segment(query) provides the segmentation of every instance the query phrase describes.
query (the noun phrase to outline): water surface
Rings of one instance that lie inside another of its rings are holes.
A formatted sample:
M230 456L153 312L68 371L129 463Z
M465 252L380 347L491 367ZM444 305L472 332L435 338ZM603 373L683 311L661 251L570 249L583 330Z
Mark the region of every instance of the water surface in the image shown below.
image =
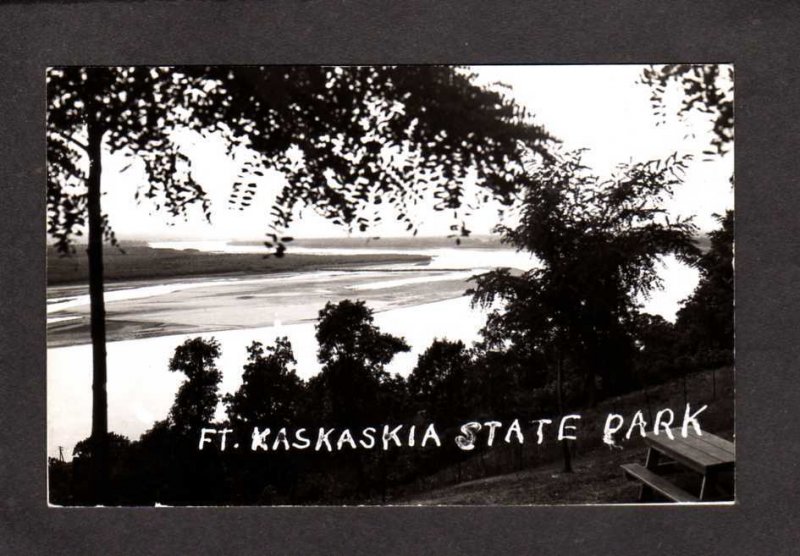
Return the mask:
M413 368L418 356L436 337L463 341L468 344L477 339L486 315L472 308L464 294L470 276L501 265L526 270L536 263L530 256L507 249L429 248L421 249L292 247L295 252L344 256L374 253L423 254L431 257L430 263L385 265L354 270L283 273L279 275L227 278L196 278L160 284L118 284L106 294L109 340L107 344L109 429L135 440L157 420L165 418L184 376L168 372L168 362L176 346L191 337L217 338L223 350L217 366L222 370L222 393L233 392L239 387L248 344L255 340L268 344L280 336L287 336L293 344L299 376L306 379L319 372L314 331L317 314L327 301L362 298L375 312L375 322L382 330L405 338L412 350L393 359L388 370L406 376ZM61 445L68 457L75 443L89 435L91 428L91 348L88 337L89 299L73 286L48 288L48 430L47 453L55 457ZM679 301L689 294L697 283L697 273L668 258L660 272L667 288L645 301L645 309L673 320ZM209 242L150 244L154 247L196 249L211 252L262 252L264 247Z

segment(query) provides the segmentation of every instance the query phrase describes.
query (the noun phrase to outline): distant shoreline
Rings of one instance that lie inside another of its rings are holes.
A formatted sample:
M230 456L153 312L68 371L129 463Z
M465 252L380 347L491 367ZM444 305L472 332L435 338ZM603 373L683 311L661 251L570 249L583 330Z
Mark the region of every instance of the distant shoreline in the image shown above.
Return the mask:
M255 253L210 253L194 250L156 249L140 244L125 248L124 254L114 247L106 247L104 261L105 279L108 285L135 280L147 281L177 278L241 276L265 275L286 272L330 270L357 270L366 266L376 264L425 263L431 261L429 256L414 254L404 255L383 253L352 255L318 255L289 253L281 258L274 257L264 258L269 252L265 247L264 255ZM88 259L81 251L69 256L59 256L52 247L47 249L47 287L88 285Z

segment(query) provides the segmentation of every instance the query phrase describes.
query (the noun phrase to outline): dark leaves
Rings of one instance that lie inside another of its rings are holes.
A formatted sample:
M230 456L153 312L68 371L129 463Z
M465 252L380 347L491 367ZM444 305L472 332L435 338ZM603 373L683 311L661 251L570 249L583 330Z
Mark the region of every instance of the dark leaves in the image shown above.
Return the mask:
M653 110L662 124L666 117L665 95L669 86L674 84L680 86L683 92L683 97L677 114L682 117L692 112L697 112L707 115L712 123L711 149L705 150L704 154L708 157L723 155L733 146L734 132L733 69L715 64L695 65L687 64L669 64L662 66L651 66L643 70L641 81L652 89L651 101Z
M526 156L551 157L547 146L553 139L498 89L481 89L466 72L445 66L374 67L189 67L54 68L48 72L48 226L59 245L67 245L78 226L79 193L72 193L67 184L82 185L81 138L89 105L99 107L98 116L106 127L106 146L113 152L127 152L144 160L148 181L142 197L156 200L172 217L186 217L189 207L198 203L208 219L211 215L206 194L193 178L189 163L172 142L170 133L180 129L223 134L230 148L247 145L256 157L244 166L228 201L241 210L251 207L267 167L281 172L288 181L270 209L270 227L287 229L297 206L311 206L330 221L366 231L374 219L361 214L385 200L399 209L408 232L417 228L406 216L429 188L441 193L441 208L459 208L467 173L475 171L479 185L505 203L516 194L522 169L518 161Z

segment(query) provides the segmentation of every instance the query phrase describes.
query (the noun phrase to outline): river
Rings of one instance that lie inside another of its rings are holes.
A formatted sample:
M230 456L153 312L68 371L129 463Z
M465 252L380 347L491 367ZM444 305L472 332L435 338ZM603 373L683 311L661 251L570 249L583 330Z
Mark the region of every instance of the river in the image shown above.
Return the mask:
M477 339L486 315L471 307L464 293L470 276L498 266L528 269L536 263L526 255L506 249L461 248L387 249L333 247L327 248L292 247L295 253L349 255L376 253L422 254L431 257L428 264L382 265L353 270L284 273L280 275L230 278L196 278L157 284L116 285L106 296L110 340L107 344L109 429L135 440L156 421L166 417L183 376L168 371L167 366L175 347L191 336L215 337L220 343L222 354L217 364L222 373L221 393L233 392L239 387L247 347L253 340L269 343L279 336L287 336L293 344L299 377L308 378L319 372L313 326L318 312L328 300L363 299L375 312L375 323L384 331L406 338L412 350L393 359L388 371L407 375L413 368L417 357L436 337L463 341L468 344ZM48 292L48 348L47 359L48 455L56 456L60 445L68 458L76 442L88 436L91 429L91 345L68 334L69 327L88 319L88 296L71 288L51 288ZM671 259L666 259L660 273L667 287L643 302L646 310L673 319L680 300L690 294L697 282L697 273ZM253 252L264 247L211 242L151 243L154 248L193 249L209 252Z

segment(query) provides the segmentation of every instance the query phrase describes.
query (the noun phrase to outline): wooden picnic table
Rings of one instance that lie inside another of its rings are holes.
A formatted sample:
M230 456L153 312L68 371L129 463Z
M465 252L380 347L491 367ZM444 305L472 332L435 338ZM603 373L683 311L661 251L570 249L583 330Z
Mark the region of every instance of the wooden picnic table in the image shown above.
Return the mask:
M717 486L717 480L720 474L732 470L735 465L735 448L733 443L705 431L698 435L691 426L684 438L681 428L671 428L672 438L663 430L657 434L647 432L644 439L648 447L646 462L644 467L638 464L622 465L625 474L641 481L640 500L646 500L650 492L654 491L672 500L679 502L691 502L707 500L712 492ZM701 484L698 497L679 487L658 471L671 464L676 464L701 475Z

